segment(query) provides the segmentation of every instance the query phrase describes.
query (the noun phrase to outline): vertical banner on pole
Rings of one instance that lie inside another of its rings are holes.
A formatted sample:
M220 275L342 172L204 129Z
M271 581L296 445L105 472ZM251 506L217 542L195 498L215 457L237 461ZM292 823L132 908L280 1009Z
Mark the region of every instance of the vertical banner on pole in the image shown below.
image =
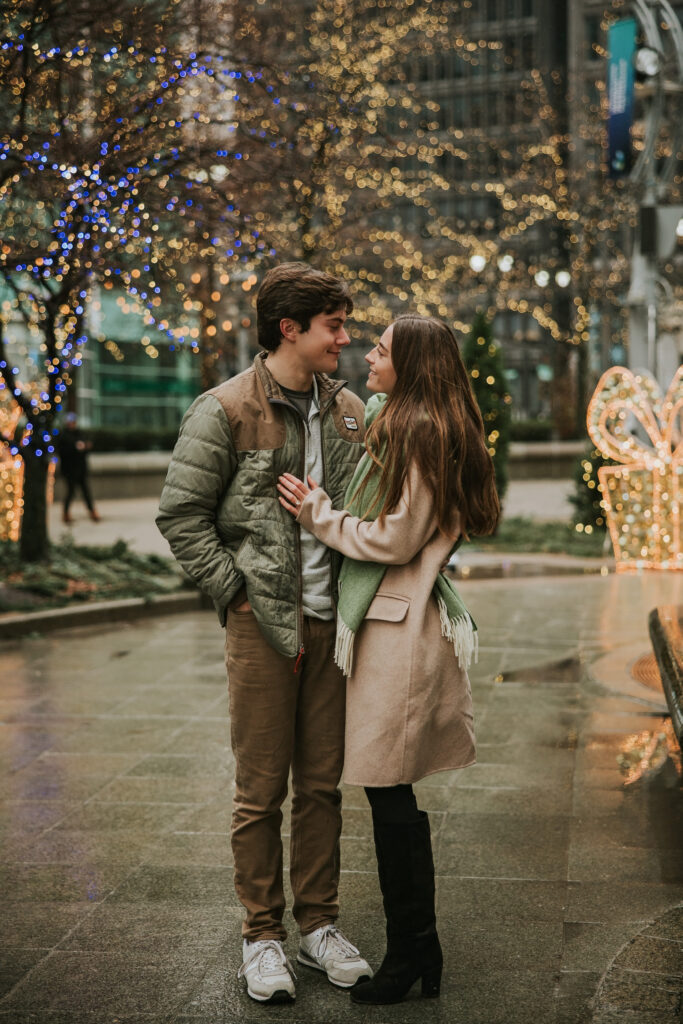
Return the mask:
M635 19L626 19L617 22L609 28L607 36L609 58L608 64L608 165L610 177L617 178L626 174L630 171L632 161L631 128L633 117L634 89L634 68L633 59L636 47L637 23Z

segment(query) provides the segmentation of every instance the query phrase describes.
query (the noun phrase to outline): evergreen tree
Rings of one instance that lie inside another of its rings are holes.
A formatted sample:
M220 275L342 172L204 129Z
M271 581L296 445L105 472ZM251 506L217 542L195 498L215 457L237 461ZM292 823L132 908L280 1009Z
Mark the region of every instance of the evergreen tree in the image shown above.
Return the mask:
M511 409L511 397L507 390L507 384L501 349L493 340L490 322L480 310L475 317L462 355L469 374L474 394L483 417L487 447L493 459L497 491L502 505L508 482L507 466L510 437Z
M575 493L568 498L575 508L574 522L576 526L588 532L606 530L606 521L604 509L602 503L602 495L599 484L598 469L603 466L617 465L611 460L603 458L597 449L591 445L584 456L577 463L574 476L575 486Z

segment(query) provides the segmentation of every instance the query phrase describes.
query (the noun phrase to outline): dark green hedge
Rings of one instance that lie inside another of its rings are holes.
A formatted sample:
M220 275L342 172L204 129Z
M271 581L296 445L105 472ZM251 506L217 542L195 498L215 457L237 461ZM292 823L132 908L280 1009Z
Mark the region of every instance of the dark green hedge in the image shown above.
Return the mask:
M152 451L170 451L174 446L177 436L177 430L131 430L108 428L94 428L86 431L87 437L92 443L94 452L129 452Z
M510 437L512 441L520 442L547 441L552 440L552 421L543 419L527 419L523 420L512 421L510 428Z
M590 445L583 456L577 462L574 474L575 491L569 498L575 509L574 520L575 524L581 524L585 527L590 526L599 531L605 531L607 527L605 514L601 504L602 496L599 487L598 469L603 466L613 466L617 464L611 460L603 458L594 446Z

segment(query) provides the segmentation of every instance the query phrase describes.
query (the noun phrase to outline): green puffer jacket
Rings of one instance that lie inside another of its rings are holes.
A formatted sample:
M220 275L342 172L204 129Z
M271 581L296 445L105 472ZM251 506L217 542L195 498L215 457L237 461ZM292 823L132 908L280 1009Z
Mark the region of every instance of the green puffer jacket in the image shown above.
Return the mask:
M301 599L299 528L294 518L280 505L276 486L279 475L288 472L304 477L305 425L266 367L262 352L247 370L197 398L184 417L161 497L157 524L183 569L214 600L221 622L225 626L228 606L243 587L268 643L286 656L294 656L300 651L303 620ZM363 403L340 382L317 374L325 479L320 482L336 507L342 507L345 491L363 451ZM336 597L337 559L333 559L332 596Z

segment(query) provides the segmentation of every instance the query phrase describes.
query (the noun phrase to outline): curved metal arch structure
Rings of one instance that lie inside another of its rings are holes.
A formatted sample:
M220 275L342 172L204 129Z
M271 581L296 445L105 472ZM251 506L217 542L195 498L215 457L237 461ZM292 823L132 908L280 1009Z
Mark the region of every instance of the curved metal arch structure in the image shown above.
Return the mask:
M643 148L633 166L629 177L635 182L643 182L647 186L661 187L672 180L679 159L678 154L683 144L683 112L667 120L671 138L671 153L655 172L655 148L665 122L667 85L671 88L674 96L683 96L683 30L676 14L668 0L631 0L631 7L641 27L647 46L656 51L661 59L661 67L654 81L654 94L648 111ZM668 26L668 33L660 31L658 14L663 16Z

